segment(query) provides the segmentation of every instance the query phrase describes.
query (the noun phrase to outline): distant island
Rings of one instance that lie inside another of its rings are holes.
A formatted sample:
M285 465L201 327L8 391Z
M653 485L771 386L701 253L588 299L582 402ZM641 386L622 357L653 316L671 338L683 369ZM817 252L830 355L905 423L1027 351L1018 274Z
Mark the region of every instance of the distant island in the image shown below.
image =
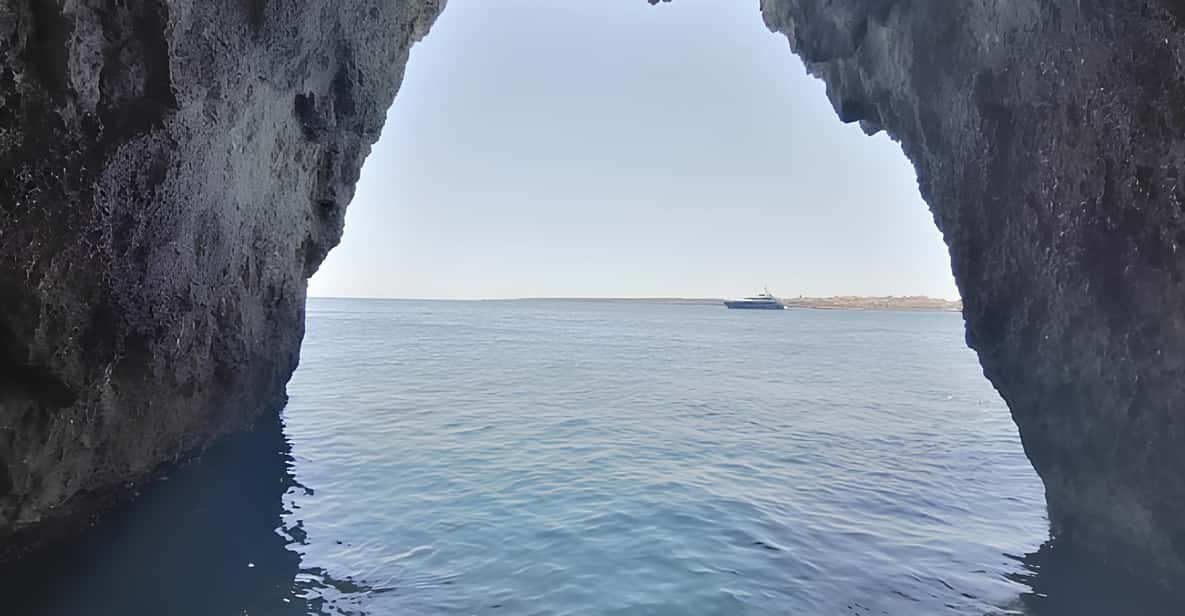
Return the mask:
M855 296L811 297L800 297L793 298L780 298L788 308L843 310L885 310L908 311L944 311L957 312L962 310L962 302L958 300L949 300L924 296L889 296L877 297ZM715 298L605 298L522 298L517 301L563 301L586 302L624 302L705 305L723 304L724 299Z

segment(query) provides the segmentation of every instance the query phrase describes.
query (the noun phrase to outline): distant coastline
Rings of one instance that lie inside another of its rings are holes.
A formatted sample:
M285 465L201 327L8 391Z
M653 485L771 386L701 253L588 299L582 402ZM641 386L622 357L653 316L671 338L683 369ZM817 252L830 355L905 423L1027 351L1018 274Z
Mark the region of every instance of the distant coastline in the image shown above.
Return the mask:
M788 308L836 310L927 311L958 312L962 310L962 302L958 300L949 300L924 296L834 296L830 297L810 297L780 298ZM712 305L720 304L725 300L716 298L521 298L513 301L623 302L669 304Z
M835 310L898 311L927 311L960 312L962 308L962 301L922 296L833 296L829 297L805 297L781 298L787 308L800 309ZM329 300L411 301L508 302L567 302L590 303L634 303L688 305L721 305L725 300L721 298L637 297L540 297L473 299L391 298L338 297L310 296L310 299Z
M949 300L924 296L891 296L877 297L855 296L837 296L822 298L782 298L785 305L792 308L830 309L853 310L895 310L960 312L962 308L962 300Z

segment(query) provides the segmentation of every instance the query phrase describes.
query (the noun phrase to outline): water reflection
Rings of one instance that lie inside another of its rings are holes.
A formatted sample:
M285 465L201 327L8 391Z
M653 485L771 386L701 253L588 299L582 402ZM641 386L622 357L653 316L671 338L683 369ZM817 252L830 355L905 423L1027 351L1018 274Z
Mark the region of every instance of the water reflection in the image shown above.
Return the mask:
M301 527L285 528L283 521L290 495L304 489L293 480L291 451L279 420L265 421L256 429L210 451L201 459L146 490L134 503L104 518L101 524L78 542L31 557L0 571L0 590L5 598L4 614L123 616L141 614L199 615L326 614L354 613L348 604L366 589L354 584L333 582L322 571L302 568L298 550L305 539Z
M1185 600L1168 596L1162 591L1140 581L1116 576L1113 572L1091 565L1090 560L1068 547L1049 541L1037 551L1020 558L1018 571L1006 577L1029 589L1021 594L1017 602L1019 612L1028 616L1107 616L1132 614L1149 615L1171 615L1185 614Z
M334 580L324 569L302 566L301 555L307 536L292 510L296 499L309 491L294 480L291 454L280 421L265 421L259 428L211 451L200 460L145 491L136 502L106 517L101 525L72 545L51 550L0 570L0 582L5 614L116 616L159 614L186 616L312 614L330 616L370 614L368 601L384 589L374 589L354 580ZM1185 607L1131 581L1122 581L1084 565L1085 561L1050 543L1035 553L1017 558L1016 571L1006 577L1027 590L994 614L1022 614L1026 616L1083 616L1121 614L1183 614Z

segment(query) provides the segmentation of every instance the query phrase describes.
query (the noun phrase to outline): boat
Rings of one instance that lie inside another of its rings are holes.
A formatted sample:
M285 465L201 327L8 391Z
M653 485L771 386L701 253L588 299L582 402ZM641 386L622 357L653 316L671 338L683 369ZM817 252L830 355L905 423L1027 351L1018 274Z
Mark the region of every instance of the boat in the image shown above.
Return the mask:
M730 309L750 309L773 310L781 310L785 309L785 305L776 297L771 294L767 287L763 292L754 296L724 301L725 306Z

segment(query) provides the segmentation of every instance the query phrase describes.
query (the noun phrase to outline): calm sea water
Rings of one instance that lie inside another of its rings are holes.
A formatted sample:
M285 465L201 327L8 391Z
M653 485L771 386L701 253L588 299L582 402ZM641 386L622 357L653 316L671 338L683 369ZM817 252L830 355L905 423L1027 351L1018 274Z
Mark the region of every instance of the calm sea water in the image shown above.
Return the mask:
M982 376L957 314L829 311L741 312L710 306L593 302L442 302L310 300L306 343L282 423L274 421L212 452L150 489L79 542L9 567L1 583L8 614L376 615L399 614L733 615L752 614L1125 614L1137 601L1048 547L1041 484L1026 460L1007 409Z

